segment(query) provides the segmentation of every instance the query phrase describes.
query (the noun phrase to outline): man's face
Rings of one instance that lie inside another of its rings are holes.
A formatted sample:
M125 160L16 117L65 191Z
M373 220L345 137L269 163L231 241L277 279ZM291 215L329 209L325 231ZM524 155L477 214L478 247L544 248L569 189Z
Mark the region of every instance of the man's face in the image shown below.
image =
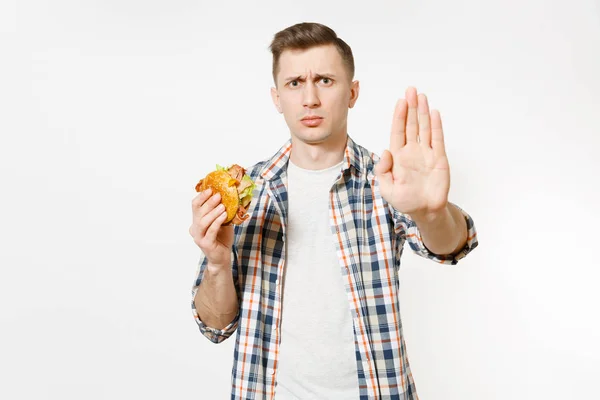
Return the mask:
M358 95L359 86L358 81L351 82L341 56L336 48L332 45L326 45L303 50L285 50L281 55L279 62L279 71L277 75L277 88L272 88L271 92L274 103L279 112L283 114L292 136L308 144L316 144L341 138L347 134L347 121L348 109L353 107Z

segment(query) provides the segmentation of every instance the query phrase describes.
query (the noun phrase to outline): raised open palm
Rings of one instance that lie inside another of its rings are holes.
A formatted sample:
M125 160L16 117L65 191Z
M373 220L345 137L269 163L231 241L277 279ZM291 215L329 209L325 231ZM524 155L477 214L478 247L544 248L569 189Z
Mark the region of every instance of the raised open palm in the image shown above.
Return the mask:
M440 113L434 110L430 112L426 96L422 94L417 95L416 88L407 88L405 98L398 101L395 109L390 137L390 149L384 151L374 170L379 181L382 197L398 211L414 216L425 216L440 211L447 205L450 182L449 164L445 151Z

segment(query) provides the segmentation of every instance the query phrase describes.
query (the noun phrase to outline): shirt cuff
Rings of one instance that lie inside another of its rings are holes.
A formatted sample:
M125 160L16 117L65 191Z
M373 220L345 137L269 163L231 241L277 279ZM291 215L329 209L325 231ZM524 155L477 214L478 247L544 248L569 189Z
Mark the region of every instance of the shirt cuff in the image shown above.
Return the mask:
M463 248L452 254L436 254L432 252L425 246L419 229L414 221L405 215L392 208L394 213L394 217L397 221L401 221L401 225L404 225L404 232L409 245L414 252L419 255L437 262L443 264L455 265L474 249L478 246L477 234L473 220L470 215L459 207L453 204L462 214L465 219L467 226L467 241Z
M208 338L212 342L218 344L230 337L234 333L238 326L239 318L239 310L234 318L225 328L221 329L217 329L209 326L204 323L200 318L196 309L194 300L195 296L195 290L192 299L192 312L195 320L200 330L201 334Z

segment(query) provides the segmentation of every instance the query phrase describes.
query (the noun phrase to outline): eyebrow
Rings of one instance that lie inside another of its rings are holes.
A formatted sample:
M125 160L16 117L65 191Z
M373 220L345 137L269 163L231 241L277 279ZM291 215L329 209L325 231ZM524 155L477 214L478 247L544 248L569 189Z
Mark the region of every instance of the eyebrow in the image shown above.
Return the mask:
M315 79L328 78L333 78L337 77L333 74L328 73L325 73L321 74L315 74ZM295 76L291 76L284 79L285 82L293 80L305 79L304 75L293 75Z

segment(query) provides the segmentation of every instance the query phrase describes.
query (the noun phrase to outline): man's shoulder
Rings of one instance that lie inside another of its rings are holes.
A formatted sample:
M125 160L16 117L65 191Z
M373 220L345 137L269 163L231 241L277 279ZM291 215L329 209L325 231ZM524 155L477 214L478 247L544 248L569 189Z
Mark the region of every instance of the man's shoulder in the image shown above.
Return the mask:
M380 157L375 153L363 146L354 141L353 140L351 146L349 146L349 150L351 150L351 157L356 158L357 161L356 166L360 169L362 173L366 173L366 176L370 176L374 174L374 168Z
M255 181L259 178L260 178L262 173L268 162L268 159L260 161L259 161L247 168L247 173L253 181Z
M268 179L279 172L284 168L291 149L291 139L288 139L280 148L269 156L260 160L246 169L248 175L255 181L258 179L263 178Z

